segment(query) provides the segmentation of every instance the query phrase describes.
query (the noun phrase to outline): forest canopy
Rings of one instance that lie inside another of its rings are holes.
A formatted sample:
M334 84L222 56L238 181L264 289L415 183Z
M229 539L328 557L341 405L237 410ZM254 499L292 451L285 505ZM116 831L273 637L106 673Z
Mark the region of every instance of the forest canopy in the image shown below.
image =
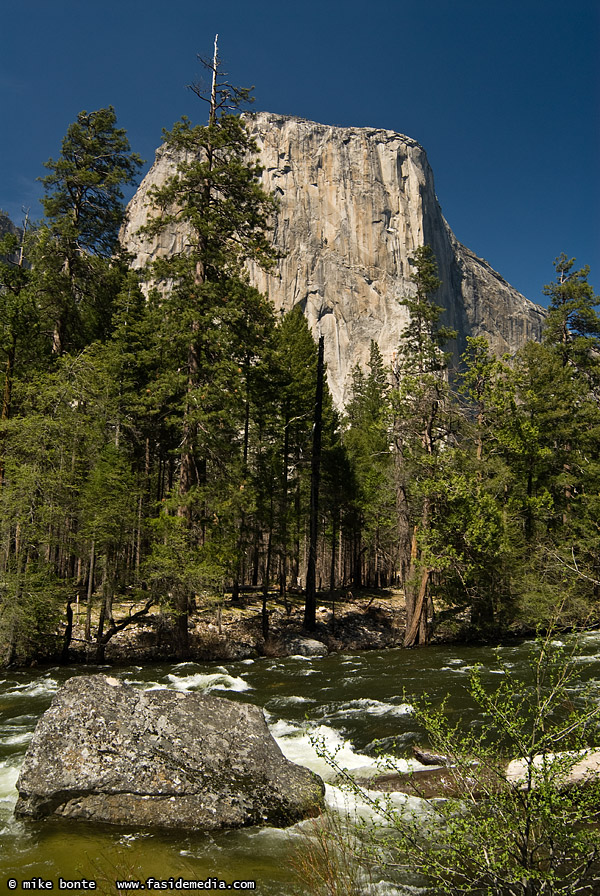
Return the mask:
M324 382L319 396L320 356L300 306L281 316L247 280L246 259L268 268L277 260L270 235L275 201L260 187L257 149L237 112L248 91L231 91L216 62L206 126L180 120L163 138L180 160L171 178L153 194L147 233L157 234L182 221L188 236L184 250L141 271L133 270L117 239L125 213L123 188L135 182L141 164L112 108L80 113L63 140L59 157L46 162L44 217L19 229L6 225L0 243L0 661L8 663L39 656L68 656L70 606L76 599L87 606L86 640L92 656L101 661L111 636L157 609L166 652L177 657L190 655L188 616L213 594L255 588L263 593L263 635L268 633L267 600L287 601L290 590L304 587L312 547L319 590L395 587L403 591L406 604L405 646L427 644L442 620L463 636L484 638L543 625L560 611L561 625L582 626L600 622L600 321L588 269L563 255L556 260L543 339L510 357L496 358L483 338L471 338L458 365L446 351L453 334L442 322L436 261L430 246L419 247L411 257L412 284L402 301L409 318L393 365L387 365L373 342L367 369L355 366L349 403L340 415ZM118 619L113 607L126 595L137 609Z

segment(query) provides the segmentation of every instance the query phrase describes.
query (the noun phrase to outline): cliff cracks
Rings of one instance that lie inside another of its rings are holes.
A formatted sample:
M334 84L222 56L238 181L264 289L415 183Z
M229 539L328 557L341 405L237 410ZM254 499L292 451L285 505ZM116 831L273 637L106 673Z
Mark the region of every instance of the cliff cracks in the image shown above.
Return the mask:
M521 295L484 261L458 242L443 216L435 192L433 175L423 148L412 139L388 130L336 127L264 112L245 116L246 125L258 144L263 187L274 194L279 204L273 225L274 243L282 258L271 273L249 267L250 282L270 297L276 309L286 311L300 303L315 336L323 334L330 389L337 405L343 407L348 397L352 367L368 362L371 339L376 341L386 361L393 360L408 313L397 301L413 290L409 258L417 247L427 242L434 250L442 283L438 300L445 310L443 323L457 330L456 358L464 351L467 336L486 336L495 353L513 352L530 339L539 339L545 311ZM128 220L122 235L125 248L134 255L134 266L140 267L153 258L185 249L185 233L173 229L157 241L138 234L148 215L148 190L165 182L176 160L161 148L129 207Z

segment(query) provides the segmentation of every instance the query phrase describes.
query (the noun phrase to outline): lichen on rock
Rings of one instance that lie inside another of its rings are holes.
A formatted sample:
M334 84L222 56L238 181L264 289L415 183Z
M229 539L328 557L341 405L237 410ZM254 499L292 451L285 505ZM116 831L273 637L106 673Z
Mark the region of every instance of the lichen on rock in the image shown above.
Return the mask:
M92 820L111 824L203 830L264 824L283 827L317 813L323 808L324 784L312 771L287 761L269 731L261 708L208 695L163 689L143 690L104 675L74 677L65 683L40 721L30 744L17 785L19 796L15 810L17 816L35 818L54 816Z

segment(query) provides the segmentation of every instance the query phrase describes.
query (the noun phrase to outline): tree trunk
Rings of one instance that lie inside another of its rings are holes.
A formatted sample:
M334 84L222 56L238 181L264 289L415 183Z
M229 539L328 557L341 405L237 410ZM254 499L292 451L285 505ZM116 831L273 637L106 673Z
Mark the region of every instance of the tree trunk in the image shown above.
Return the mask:
M187 659L189 655L189 632L188 628L189 614L189 594L188 589L182 586L178 586L176 590L174 604L174 614L175 652L177 659L182 660Z
M287 554L288 528L287 524L288 510L288 477L289 455L289 411L286 406L285 417L282 474L282 496L280 512L281 526L281 557L280 580L280 595L284 602L288 616L291 610L288 604L287 597Z
M336 582L336 557L338 517L336 510L332 515L332 534L331 547L330 570L330 580L329 587L330 593L334 593Z
M271 559L272 539L272 524L269 530L263 580L262 595L262 608L261 612L262 634L264 639L267 639L269 632L269 618L267 606Z
M404 639L403 647L411 647L421 645L427 643L428 639L427 614L428 610L428 601L426 601L427 587L428 587L431 570L427 568L422 570L419 588L415 599L414 606L409 624L407 617L407 628Z
M91 547L88 580L86 612L85 639L88 643L91 639L91 625L92 599L94 587L95 557L95 540L93 538Z
M427 589L430 581L431 569L424 567L421 571L419 586L417 590L415 584L418 577L418 565L419 554L417 534L419 528L415 526L411 544L411 561L405 600L407 617L406 631L404 639L404 647L410 647L427 643L429 636L427 621L428 612ZM421 531L427 531L430 511L429 499L427 497L424 501L421 519Z
M100 612L100 616L96 639L96 663L104 663L105 649L107 641L104 635L104 628L107 620L112 624L112 609L114 590L114 580L109 571L109 562L108 557L105 560L102 588L102 602Z
M323 375L324 338L322 335L319 340L315 408L313 428L313 444L311 468L311 482L309 528L309 549L306 584L306 595L304 617L304 627L311 632L316 626L316 575L319 499L322 429Z

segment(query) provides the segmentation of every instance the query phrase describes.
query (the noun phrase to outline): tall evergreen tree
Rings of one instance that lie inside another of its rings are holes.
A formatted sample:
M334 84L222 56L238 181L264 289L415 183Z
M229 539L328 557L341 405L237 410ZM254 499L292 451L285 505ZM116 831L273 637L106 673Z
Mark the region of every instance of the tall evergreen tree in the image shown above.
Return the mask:
M346 411L344 441L354 473L356 488L354 499L358 511L354 553L359 569L355 570L354 579L363 579L362 567L364 566L366 584L378 587L392 574L396 567L398 533L395 498L391 424L392 420L389 396L390 382L377 344L372 341L367 374L358 365L353 372L352 395Z
M544 343L552 347L560 356L563 364L572 363L579 369L588 369L591 365L598 367L597 356L600 340L600 318L595 309L600 303L600 297L596 296L588 279L589 267L574 269L575 259L570 259L563 253L555 261L556 281L544 287L544 292L550 299L547 318L544 329Z
M117 127L115 109L111 106L91 113L82 111L68 129L62 144L60 157L44 163L51 173L40 179L47 193L42 201L45 217L34 264L40 278L39 287L45 311L51 322L53 351L57 356L70 348L79 348L87 341L108 333L112 300L121 280L109 262L117 248L119 230L125 215L122 187L135 182L142 160L131 149L124 129Z
M231 320L244 300L245 280L242 267L248 258L267 268L276 257L266 233L274 202L257 183L261 168L251 158L258 151L236 111L239 103L249 99L249 91L230 87L223 74L215 43L214 58L205 64L212 75L210 93L205 98L210 106L207 126L193 125L185 117L164 135L164 150L172 154L176 172L152 193L153 214L143 231L156 236L176 222L186 234L183 252L154 263L150 276L163 285L162 304L166 331L185 340L178 363L186 380L181 385L182 414L178 481L177 516L185 521L193 543L205 542L206 529L198 499L210 486L207 470L209 459L221 466L236 443L237 422L244 411L244 388L237 378L240 371L236 358L243 350L234 344L236 332ZM187 621L190 589L176 587L178 646L182 654L187 651ZM218 399L211 410L212 399Z
M434 298L440 286L435 258L429 245L416 250L410 261L415 270L411 276L416 291L401 302L409 311L409 321L403 332L398 364L396 368L397 384L393 395L394 413L394 441L396 450L398 510L405 539L405 551L409 569L405 586L407 622L404 644L408 647L426 643L430 635L430 623L434 609L430 589L432 575L436 568L436 558L427 545L427 538L433 526L439 492L444 482L442 446L447 445L451 436L452 424L444 344L456 334L439 323L443 309L435 303Z
M27 230L27 220L22 234L7 232L0 240L0 356L3 365L0 370L1 402L0 427L13 415L13 386L19 373L23 374L28 365L34 368L39 348L35 343L39 325L39 316L31 286L32 275L28 255L28 248L31 243L31 235ZM0 488L4 478L4 467L3 430L0 428Z

